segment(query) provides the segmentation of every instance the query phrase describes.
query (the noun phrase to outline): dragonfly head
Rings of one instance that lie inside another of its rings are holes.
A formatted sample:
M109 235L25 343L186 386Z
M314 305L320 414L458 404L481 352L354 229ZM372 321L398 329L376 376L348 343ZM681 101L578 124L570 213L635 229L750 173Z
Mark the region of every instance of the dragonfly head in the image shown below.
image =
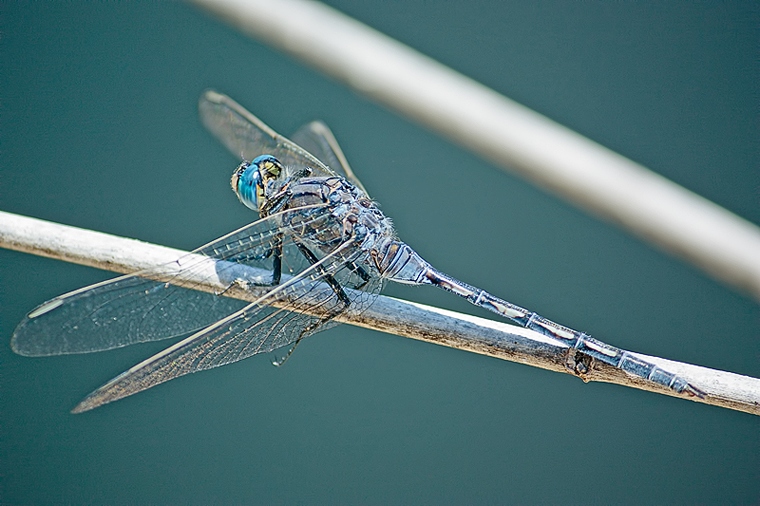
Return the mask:
M245 161L239 165L232 175L231 184L233 190L244 205L253 210L259 212L266 202L268 197L267 189L271 187L271 183L278 179L285 172L282 165L273 155L262 155L249 162Z

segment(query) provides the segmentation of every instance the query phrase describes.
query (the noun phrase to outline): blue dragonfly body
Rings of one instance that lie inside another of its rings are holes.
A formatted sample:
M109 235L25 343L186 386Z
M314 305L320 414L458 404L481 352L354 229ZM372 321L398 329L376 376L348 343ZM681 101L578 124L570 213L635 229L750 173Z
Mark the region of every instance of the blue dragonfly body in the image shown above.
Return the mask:
M429 284L447 290L520 325L568 343L568 367L581 378L597 360L669 388L678 393L702 396L702 392L685 380L627 352L594 339L460 281L434 268L397 237L390 220L379 210L353 172L329 129L320 122L309 123L286 140L227 96L209 90L200 98L200 113L205 126L235 154L244 160L233 173L231 186L242 203L260 214L260 220L205 245L179 261L182 275L157 281L155 272L147 271L124 276L62 295L36 308L17 326L11 345L18 354L35 356L93 352L188 334L190 335L121 374L87 396L73 411L86 411L182 375L238 361L253 355L290 346L286 359L303 338L334 325L336 316L358 314L371 304L387 280L414 285ZM227 286L216 295L198 291L185 281L189 274L206 276L209 259L215 263L211 273ZM246 302L225 297L227 290L248 290L261 294ZM253 270L267 274L253 276L245 274Z

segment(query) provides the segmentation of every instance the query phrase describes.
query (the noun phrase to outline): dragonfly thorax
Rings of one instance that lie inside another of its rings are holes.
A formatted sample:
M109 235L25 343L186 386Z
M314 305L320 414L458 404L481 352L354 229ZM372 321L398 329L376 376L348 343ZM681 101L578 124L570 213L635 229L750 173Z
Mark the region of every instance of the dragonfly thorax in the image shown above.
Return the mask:
M257 211L263 217L276 212L301 208L306 209L318 204L328 204L332 218L330 226L321 225L321 231L311 234L315 240L312 245L326 254L343 241L353 238L362 250L366 253L381 276L402 283L415 284L428 283L424 276L430 265L408 246L397 238L391 222L371 199L359 188L344 178L336 175L325 177L309 177L309 170L283 178L285 171L278 159L271 155L262 155L249 162L243 162L232 175L232 186L239 199L248 207Z

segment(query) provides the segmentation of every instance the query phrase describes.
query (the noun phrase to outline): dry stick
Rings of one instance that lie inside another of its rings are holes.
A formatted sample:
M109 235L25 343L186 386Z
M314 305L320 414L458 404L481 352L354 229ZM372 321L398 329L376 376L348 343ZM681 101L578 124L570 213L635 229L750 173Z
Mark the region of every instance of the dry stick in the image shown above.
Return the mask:
M521 327L383 296L379 296L375 303L361 315L338 320L346 323L564 373L573 374L565 365L570 350L565 343ZM163 266L162 270L154 270L150 278L178 281L177 259L189 253L184 251L17 215L0 211L0 246L11 249L121 273L129 273ZM609 382L760 415L760 379L640 354L636 355L684 378L708 394L704 399L688 396L647 381L631 377L617 368L594 361L584 380ZM195 289L217 293L228 287L214 275L216 259L204 258L209 267L194 279L182 278L179 283L186 282ZM259 294L236 288L225 290L224 295L245 300L254 300Z
M192 0L198 5L214 13L242 31L286 52L378 102L443 135L509 171L516 171L536 184L601 217L625 228L639 237L695 265L712 276L745 291L760 301L760 228L746 220L636 163L523 106L397 41L323 4L307 0Z

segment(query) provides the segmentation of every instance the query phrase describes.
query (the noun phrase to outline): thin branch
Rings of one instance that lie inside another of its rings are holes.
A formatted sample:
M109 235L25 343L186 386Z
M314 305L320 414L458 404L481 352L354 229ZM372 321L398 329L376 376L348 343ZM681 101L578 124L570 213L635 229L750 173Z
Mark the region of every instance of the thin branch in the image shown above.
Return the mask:
M760 228L746 220L636 163L511 100L401 43L325 5L308 0L192 0L198 5L216 14L237 28L290 54L363 94L440 133L508 171L516 170L529 180L594 213L627 229L636 235L699 267L714 277L760 298Z
M346 323L564 373L574 374L566 365L569 349L565 343L517 326L453 312L380 295L377 301L360 316L340 320ZM176 278L181 272L177 259L189 253L180 250L8 213L0 211L0 246L6 248L121 273L152 269L151 278L163 281L169 279L180 284L186 281L195 288L218 294L228 286L216 277L215 260L207 257L208 269L192 278ZM703 399L676 393L653 383L631 377L618 369L595 361L584 377L586 381L609 382L760 415L760 379L644 355L638 356L680 376L706 393ZM254 301L259 294L238 288L224 290L224 295Z

